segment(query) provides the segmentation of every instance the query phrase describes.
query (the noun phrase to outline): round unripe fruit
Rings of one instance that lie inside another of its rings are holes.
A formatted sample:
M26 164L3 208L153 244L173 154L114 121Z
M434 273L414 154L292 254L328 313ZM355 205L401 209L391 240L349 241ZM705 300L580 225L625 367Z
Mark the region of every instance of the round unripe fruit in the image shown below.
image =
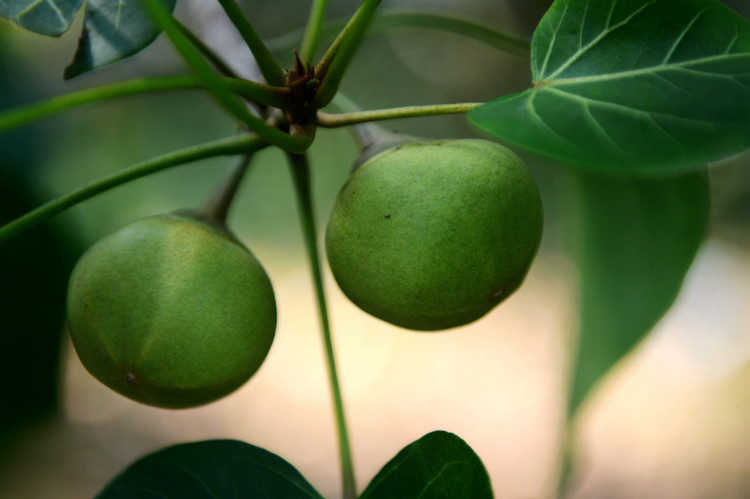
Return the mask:
M439 330L465 325L481 317L516 290L524 279L540 244L543 221L541 198L534 179L520 158L510 150L491 141L467 139L408 144L386 151L366 162L347 181L337 197L326 231L326 248L331 269L338 284L351 301L365 311L394 325L417 330Z
M72 273L69 285L67 307L70 334L81 362L91 374L116 392L142 403L167 408L184 408L205 404L227 395L245 383L258 369L271 347L276 325L276 306L270 279L252 253L226 232L206 222L181 214L168 214L138 220L94 245L80 259Z

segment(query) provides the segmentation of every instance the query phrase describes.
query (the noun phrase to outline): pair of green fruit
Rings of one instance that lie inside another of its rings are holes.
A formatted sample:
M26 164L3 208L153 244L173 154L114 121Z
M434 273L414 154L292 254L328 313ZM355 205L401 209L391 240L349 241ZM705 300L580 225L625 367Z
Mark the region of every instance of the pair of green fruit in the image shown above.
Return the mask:
M326 247L331 270L344 293L364 311L400 327L419 330L439 330L465 325L481 317L520 287L538 248L542 229L542 207L537 185L521 160L511 150L484 140L449 140L436 142L405 144L382 153L365 162L343 186L332 212L326 232ZM256 373L271 347L276 325L276 307L270 280L253 254L225 230L184 213L145 218L100 241L83 256L72 273L68 299L69 329L77 352L84 366L105 385L130 398L156 407L179 408L201 405L230 394Z

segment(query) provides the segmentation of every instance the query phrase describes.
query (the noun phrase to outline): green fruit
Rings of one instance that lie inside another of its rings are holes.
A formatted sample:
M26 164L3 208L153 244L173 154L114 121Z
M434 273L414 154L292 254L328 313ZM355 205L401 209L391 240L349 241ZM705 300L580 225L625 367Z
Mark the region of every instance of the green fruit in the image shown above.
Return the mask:
M448 140L428 143L414 143L391 149L369 160L352 175L339 193L327 227L326 246L330 266L337 283L350 300L365 311L394 325L417 330L440 330L464 325L481 317L514 292L522 283L540 244L543 221L541 198L536 183L520 158L507 148L486 140Z
M67 310L71 337L81 362L91 374L116 392L142 403L167 408L184 408L205 404L227 395L245 383L258 369L270 349L276 327L276 306L270 280L252 253L226 232L206 222L181 214L167 214L139 220L97 243L82 256L72 273L69 285Z

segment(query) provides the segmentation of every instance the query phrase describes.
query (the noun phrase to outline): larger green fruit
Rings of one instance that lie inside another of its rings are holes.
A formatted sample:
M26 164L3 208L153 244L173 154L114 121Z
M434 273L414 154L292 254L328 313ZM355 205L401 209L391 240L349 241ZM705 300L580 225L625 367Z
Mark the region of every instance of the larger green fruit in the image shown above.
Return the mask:
M133 223L90 248L78 262L70 278L67 307L70 333L79 358L89 372L110 388L136 401L165 408L182 408L205 404L228 394L242 385L256 372L270 349L276 327L276 306L270 280L252 253L227 233L206 222L178 214L146 218Z
M369 160L356 171L340 191L327 226L326 245L330 267L341 289L354 303L367 312L394 325L417 330L440 330L464 325L481 317L516 290L524 279L540 244L543 222L541 199L536 183L520 158L507 148L485 140L449 140L427 143L414 143L391 149Z

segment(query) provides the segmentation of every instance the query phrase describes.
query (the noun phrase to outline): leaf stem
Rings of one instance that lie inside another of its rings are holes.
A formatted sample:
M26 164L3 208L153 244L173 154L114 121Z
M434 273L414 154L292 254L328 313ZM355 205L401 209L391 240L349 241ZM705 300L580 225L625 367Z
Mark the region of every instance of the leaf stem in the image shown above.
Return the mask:
M383 31L395 28L405 28L428 29L447 32L473 39L510 54L527 59L530 57L530 41L516 35L505 33L484 25L471 21L450 16L422 12L390 11L378 16L372 27L373 31Z
M353 499L356 495L356 487L348 433L343 404L343 399L338 378L323 280L317 241L317 234L314 217L309 167L307 155L287 154L293 174L304 238L313 277L320 319L330 386L332 392L338 437L342 479L343 499Z
M87 104L128 96L160 91L175 90L206 89L207 85L199 77L192 75L181 75L150 78L142 78L109 84L73 92L42 101L0 112L0 132L64 111ZM289 108L288 93L286 88L275 87L242 79L230 78L222 78L223 83L229 91L258 102L283 109Z
M217 70L221 74L228 77L237 77L237 75L231 67L211 48L199 37L177 19L173 19L176 26L183 34L204 56Z
M251 113L247 106L234 95L230 93L222 77L218 75L197 49L189 41L175 23L171 14L167 11L159 0L141 0L154 20L165 32L190 68L200 77L212 93L218 103L264 140L289 152L298 153L304 152L312 142L313 136L306 134L290 135Z
M462 103L460 104L430 105L424 106L411 106L396 108L336 114L321 112L317 112L317 125L323 127L332 128L346 126L354 124L376 121L405 118L430 116L450 114L459 114L466 113L481 105L481 103Z
M311 63L315 55L318 45L322 29L324 19L328 4L328 0L314 0L303 36L300 51L300 57L304 63Z
M244 134L205 143L169 153L144 161L88 184L77 190L48 202L28 213L0 227L0 244L8 239L45 221L71 207L96 195L135 179L172 167L199 160L218 156L240 154L250 154L261 149L267 145L265 141L254 135Z
M526 38L509 33L503 32L488 26L471 21L450 16L431 13L385 10L374 18L369 29L370 34L381 33L394 29L405 28L426 29L447 32L475 40L507 53L526 59L530 59L530 41ZM276 53L282 53L291 50L303 36L301 29L267 41L269 48ZM326 24L322 30L321 37L331 37L346 25L346 20L338 19Z
M285 84L285 79L284 72L272 55L256 31L235 0L219 0L219 2L230 19L244 40L246 44L254 56L260 70L267 82L273 85L282 86Z
M377 9L380 4L381 0L363 0L361 5L326 52L315 69L315 76L321 82L316 97L317 108L322 108L332 100L337 91L344 74L356 51L360 45Z
M203 203L198 211L202 215L207 218L220 227L226 230L227 226L226 221L231 204L246 173L250 164L252 158L252 154L246 154L235 158L230 166L226 175L218 183L214 188L214 190Z

